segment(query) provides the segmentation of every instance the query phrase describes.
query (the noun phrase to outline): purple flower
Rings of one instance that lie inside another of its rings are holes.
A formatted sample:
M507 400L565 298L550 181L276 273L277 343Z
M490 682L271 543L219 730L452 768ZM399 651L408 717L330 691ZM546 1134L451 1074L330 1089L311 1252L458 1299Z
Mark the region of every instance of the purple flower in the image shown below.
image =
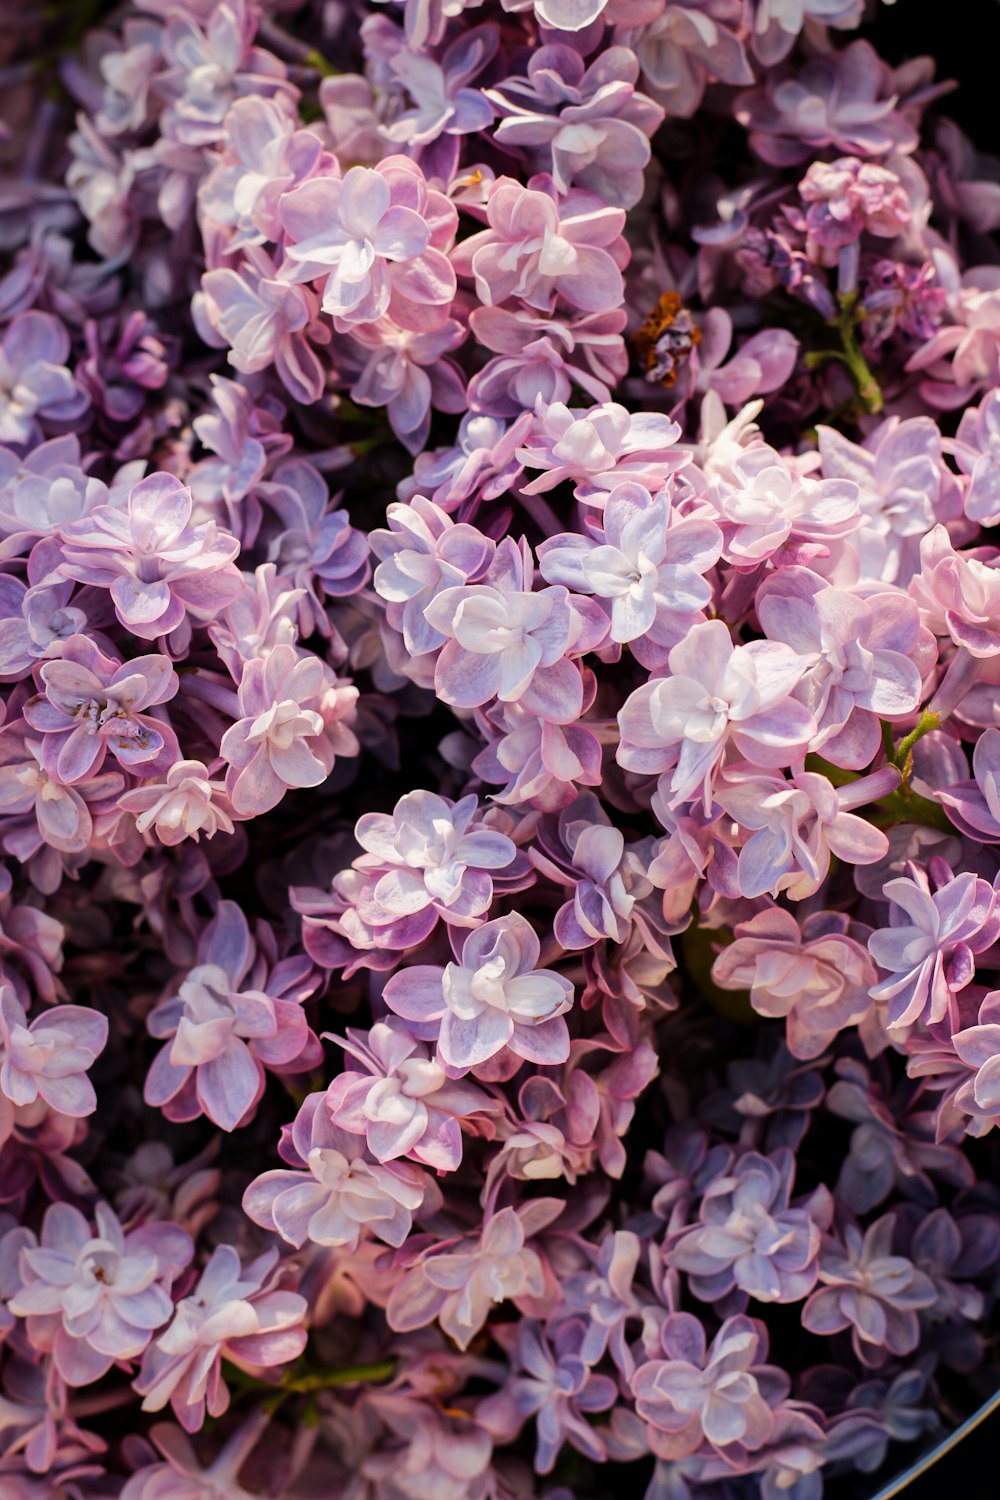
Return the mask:
M975 1075L966 1081L956 1096L956 1105L977 1120L994 1121L1000 1114L1000 991L990 991L982 1001L975 1024L954 1032L951 1039L954 1050L960 1060Z
M40 424L69 424L82 415L91 402L87 393L77 385L66 363L69 356L69 337L63 324L49 313L26 311L18 314L9 324L0 343L0 442L22 444L38 442Z
M86 629L87 617L83 610L68 604L75 590L71 582L43 583L28 587L10 574L0 576L0 607L4 611L0 623L0 677L6 680L21 678L27 675L37 661L61 656L64 642Z
M703 510L721 525L725 539L725 557L737 567L751 568L789 545L815 542L825 547L857 531L863 523L858 487L850 481L827 479L818 480L802 476L779 454L759 443L736 456L725 477L708 486Z
M397 88L403 88L413 105L396 110L381 132L388 141L409 148L429 174L447 182L455 174L460 137L487 131L495 116L487 94L468 85L486 67L497 51L500 33L494 23L467 28L446 47L438 62L425 51L401 45L389 59L389 73Z
M431 409L453 413L467 411L464 380L459 366L444 356L465 341L466 329L454 319L446 318L433 328L417 331L399 327L390 319L385 317L376 323L355 324L351 328L352 347L345 352L347 362L362 365L350 393L359 406L385 407L394 433L413 455L425 447L430 428Z
M43 736L42 764L48 773L66 786L91 778L99 772L109 750L123 769L151 774L162 773L179 755L176 737L168 725L146 711L174 698L180 684L167 656L155 654L133 658L123 665L108 658L84 635L71 636L59 657L37 669L43 691L25 704L24 717L31 728Z
M737 866L737 878L742 895L749 898L786 893L789 899L799 901L813 895L828 877L832 855L852 865L875 864L887 855L890 841L882 831L848 809L867 805L897 788L899 775L892 766L836 789L825 776L812 772L799 772L788 779L740 766L727 769L714 788L716 801L748 835L740 851Z
M913 659L918 653L920 625L913 601L895 593L873 594L863 600L838 589L824 587L817 576L801 568L785 569L761 586L754 606L767 637L785 642L810 662L796 692L815 717L819 730L811 748L837 764L859 770L872 763L880 744L879 720L902 721L918 708L922 693L921 671Z
M124 777L119 773L106 773L68 787L51 776L43 765L44 747L42 739L31 737L25 725L19 723L0 730L0 811L10 817L31 816L38 832L35 837L28 835L27 847L21 844L21 857L28 858L42 842L65 854L78 854L89 846L94 836L93 811L113 808L117 798L124 788ZM14 834L8 833L4 845L10 850Z
M231 834L235 827L223 780L212 780L203 762L178 759L167 771L164 780L158 782L151 778L119 798L118 807L136 816L136 828L141 835L152 832L161 844L170 847L190 838L199 843L202 833L209 840L219 832Z
M734 941L720 952L712 968L712 981L726 989L749 989L752 1007L765 1017L786 1017L788 1048L796 1058L817 1058L841 1030L862 1020L871 1005L869 990L876 976L873 965L863 946L847 933L848 922L833 913L813 913L802 922L786 910L773 906L734 928Z
M837 265L839 251L858 240L864 232L883 238L893 238L902 232L911 219L908 196L897 174L873 162L864 162L855 157L844 157L832 163L813 162L799 186L800 197L810 206L806 212L807 254L827 265Z
M480 1406L480 1418L488 1427L499 1426L517 1431L526 1419L535 1417L537 1438L534 1466L538 1475L551 1473L562 1446L567 1442L595 1462L604 1462L608 1453L599 1431L587 1418L614 1405L618 1392L617 1384L607 1375L595 1373L581 1354L588 1325L582 1320L565 1321L550 1338L538 1323L526 1318L517 1325L514 1338L510 1340L514 1371L503 1390L487 1398Z
M800 1205L790 1204L794 1172L794 1156L785 1148L769 1158L752 1151L738 1158L730 1172L713 1179L700 1202L699 1223L666 1248L667 1263L687 1273L693 1293L706 1302L723 1298L735 1288L760 1302L797 1302L808 1295L816 1281L822 1231L829 1229L835 1204L827 1188L820 1186Z
M495 180L486 203L488 228L462 241L452 253L452 263L458 275L474 280L479 301L489 307L515 296L540 312L551 312L559 296L571 307L587 312L602 312L622 302L623 290L621 277L623 210L608 205L595 194L576 188L561 196L551 177L542 173L525 186L506 176Z
M333 1080L326 1092L326 1107L335 1126L365 1137L368 1149L379 1163L406 1156L439 1172L456 1171L462 1160L462 1121L470 1116L493 1113L496 1103L473 1083L449 1079L439 1059L430 1056L428 1048L413 1038L399 1021L379 1022L366 1033L348 1027L346 1038L337 1038L349 1056L361 1063L364 1072L349 1069Z
M667 1359L653 1359L639 1366L630 1381L638 1415L646 1422L649 1445L659 1458L680 1460L698 1451L705 1443L718 1454L752 1452L767 1443L774 1429L773 1405L787 1393L787 1378L780 1371L763 1363L768 1348L762 1324L743 1316L727 1318L707 1350L704 1325L689 1313L670 1313L661 1327L660 1342Z
M89 1008L72 1005L54 1006L39 1013L30 1023L11 986L0 983L0 1092L9 1103L0 1107L0 1137L6 1139L14 1125L12 1107L22 1109L32 1107L40 1097L44 1105L62 1115L79 1118L92 1114L97 1106L96 1092L86 1074L107 1043L108 1025L106 1017Z
M850 1328L854 1353L863 1364L878 1368L890 1353L898 1358L909 1355L918 1345L920 1327L917 1312L934 1304L937 1294L929 1277L904 1256L891 1253L896 1216L887 1213L864 1232L851 1223L845 1227L843 1243L834 1238L827 1239L820 1254L819 1288L808 1298L802 1313L803 1326L810 1332L827 1336Z
M506 1301L534 1301L542 1297L547 1285L543 1260L529 1241L562 1211L559 1199L537 1198L517 1209L503 1208L491 1215L480 1230L463 1240L430 1244L394 1285L385 1311L391 1329L402 1333L425 1326L436 1319L446 1334L464 1351L488 1318L492 1305Z
M857 40L838 53L832 52L809 59L794 78L771 74L763 85L738 97L735 113L738 121L750 131L750 144L766 162L776 166L796 165L822 149L833 146L843 154L865 158L914 150L918 134L903 114L897 111L890 72L867 41Z
M199 211L231 232L227 252L280 239L281 228L277 208L280 197L318 168L322 155L321 138L307 130L296 130L296 117L279 95L274 99L254 96L235 100L225 117L225 147L222 158L197 189Z
M320 658L284 644L275 646L265 657L248 661L244 666L239 689L240 718L224 733L219 752L228 763L227 793L237 814L253 817L276 806L290 787L316 787L330 775L336 755L358 755L359 744L350 726L355 717L357 689L336 679Z
M314 987L307 959L281 960L268 974L266 961L251 937L245 915L232 901L223 901L199 941L196 964L181 982L177 995L159 1004L147 1019L151 1035L166 1042L151 1066L145 1085L145 1102L162 1108L169 1119L188 1120L204 1113L223 1130L231 1131L244 1121L264 1089L265 1068L283 1072L307 1072L321 1052L301 1006Z
M927 875L911 863L909 876L890 880L882 889L890 903L889 926L872 932L868 945L871 955L887 976L870 989L873 999L889 1001L888 1020L890 1027L908 1027L920 1019L932 1025L950 1013L954 995L974 978L975 956L992 945L1000 935L1000 914L996 910L996 892L988 882L970 872L947 878L932 892Z
M616 29L616 39L635 49L646 85L673 118L689 118L697 111L707 84L714 79L732 85L751 84L754 75L743 45L746 19L740 0L678 0L661 7L640 7L639 25L626 18Z
M358 592L369 579L368 549L363 534L352 527L347 513L336 508L338 499L330 500L326 482L316 468L301 460L293 459L280 464L267 482L257 486L257 494L277 516L283 529L269 546L269 558L294 588L302 590L308 603L299 603L300 629L305 639L316 629L328 634L330 627L323 608L325 597L340 598Z
M305 1298L283 1286L285 1275L275 1249L242 1266L239 1254L231 1245L217 1246L193 1291L178 1303L172 1321L147 1349L134 1388L143 1398L143 1410L157 1412L169 1403L185 1431L196 1432L203 1424L206 1408L210 1416L221 1416L229 1407L229 1391L221 1373L222 1358L251 1374L298 1358L308 1337L302 1324L308 1308Z
M662 108L636 90L640 62L628 47L609 47L585 70L581 55L568 45L550 45L536 49L529 60L527 76L508 77L501 86L485 92L501 117L493 135L499 144L527 149L535 171L551 171L556 188L564 194L574 185L599 194L607 203L628 209L642 197L644 170L650 159L649 140L665 117Z
M391 1246L400 1247L411 1231L413 1217L433 1190L426 1174L412 1162L396 1161L381 1163L370 1159L362 1139L332 1122L323 1093L310 1094L298 1113L283 1153L293 1168L266 1171L252 1181L243 1196L243 1209L253 1221L277 1233L297 1248L307 1243L355 1250L369 1233Z
M663 493L654 500L640 484L625 482L610 491L603 512L603 540L570 533L547 538L538 549L540 570L547 581L608 601L611 616L610 639L618 643L631 643L638 659L649 668L664 665L669 651L693 625L701 623L713 593L705 576L717 562L722 548L722 533L711 521L676 517Z
M584 699L581 675L570 656L599 643L607 624L584 615L576 602L563 587L554 586L532 591L531 564L523 562L513 546L508 553L502 544L484 582L445 588L423 608L426 622L446 638L435 668L435 691L444 702L466 708L483 706L495 697L506 703L519 702L530 712L557 723L571 723L580 715Z
M387 313L401 326L416 329L434 326L455 295L455 273L444 251L454 227L455 212L441 194L428 188L419 166L403 157L393 155L373 168L351 167L344 177L314 177L282 197L277 210L286 235L285 255L291 264L289 279L299 283L322 281L321 306L343 329L357 323L372 323Z
M611 389L627 374L628 354L621 335L627 319L624 309L582 314L570 320L542 315L527 308L475 307L469 318L469 328L476 342L497 354L468 384L468 400L471 410L512 418L535 410L539 402L545 407L569 402L575 384L597 403L610 403Z
M503 1052L549 1066L565 1061L569 1054L569 1035L564 1016L572 1007L573 983L555 971L536 968L541 950L539 939L528 921L517 913L482 924L465 938L460 964L450 963L443 969L413 965L390 978L382 994L388 1006L405 1020L416 1024L418 1035L436 1040L438 1056L446 1066L463 1072L476 1068Z
M623 768L649 774L671 770L669 808L702 797L706 814L711 806L713 778L729 743L756 766L785 766L803 752L815 732L815 722L805 707L790 696L803 673L805 662L786 647L762 641L736 647L724 622L715 620L696 625L669 653L670 676L652 680L632 693L618 715L621 739L617 754Z
M455 524L440 507L418 494L409 505L394 502L386 508L387 529L373 529L368 536L369 545L380 561L373 578L376 591L387 603L388 622L401 633L408 653L412 656L426 655L444 645L446 637L426 620L425 609L432 599L447 588L460 586L484 574L495 553L495 543L469 524Z
M96 1229L71 1204L57 1203L46 1210L39 1248L25 1247L21 1253L22 1286L11 1301L11 1312L27 1318L37 1346L51 1349L58 1373L72 1386L90 1384L105 1374L115 1361L134 1359L143 1354L152 1336L173 1314L170 1286L194 1255L190 1237L173 1223L151 1222L126 1232L106 1203L95 1208Z
M232 561L240 551L238 541L212 524L191 525L192 499L190 491L171 474L150 474L130 490L126 510L103 504L83 518L60 528L64 545L61 575L108 589L121 625L146 641L172 633L184 624L187 616L204 622L233 600L243 585Z
M536 413L535 424L517 451L517 457L526 467L545 471L524 488L527 494L544 493L565 480L573 480L577 497L599 507L606 505L606 494L624 481L634 480L653 494L663 488L674 473L688 463L690 456L674 446L681 434L678 424L661 412L632 412L613 401L587 409L571 408L557 401Z
M795 0L790 4L785 0L757 0L753 28L753 47L755 55L765 64L772 65L782 60L791 49L807 21L844 30L856 29L862 19L863 5L861 0Z

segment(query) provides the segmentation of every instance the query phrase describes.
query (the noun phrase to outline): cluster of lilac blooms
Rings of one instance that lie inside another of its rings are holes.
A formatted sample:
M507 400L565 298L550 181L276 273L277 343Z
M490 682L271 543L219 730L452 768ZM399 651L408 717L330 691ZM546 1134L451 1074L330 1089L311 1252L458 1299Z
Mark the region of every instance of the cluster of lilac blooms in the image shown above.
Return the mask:
M993 1384L1000 1218L1000 523L1000 161L980 155L953 121L931 58L882 59L879 0L76 0L59 23L29 1L0 26L0 1460L4 1500L556 1500L820 1500L828 1477L892 1472L912 1444L972 1409Z

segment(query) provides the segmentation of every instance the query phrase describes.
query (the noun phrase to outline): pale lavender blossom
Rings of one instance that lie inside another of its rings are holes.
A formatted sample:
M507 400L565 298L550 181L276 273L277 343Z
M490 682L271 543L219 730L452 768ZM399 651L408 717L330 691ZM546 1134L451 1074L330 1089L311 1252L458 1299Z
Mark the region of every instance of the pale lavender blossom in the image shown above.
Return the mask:
M93 1009L72 1004L46 1008L29 1021L12 987L0 983L0 1091L4 1102L0 1103L0 1138L7 1139L13 1126L13 1110L33 1106L39 1099L56 1113L76 1118L86 1117L97 1108L97 1097L87 1073L107 1043L108 1019Z
M303 1323L308 1305L305 1298L282 1285L287 1279L274 1248L243 1266L238 1252L228 1244L217 1246L192 1292L178 1303L171 1322L147 1349L134 1388L143 1398L143 1410L155 1412L170 1404L178 1421L190 1433L201 1428L205 1415L220 1416L228 1409L230 1397L222 1372L222 1359L251 1374L298 1358L308 1339Z
M827 586L809 570L791 567L764 581L755 600L755 610L766 637L783 642L809 661L795 694L813 713L818 729L810 748L835 764L859 771L873 762L881 743L880 722L902 722L918 709L922 694L922 664L927 655L920 633L919 614L913 600L894 592L870 593L864 598Z
M536 1304L546 1290L545 1265L531 1240L556 1218L563 1208L559 1199L536 1198L516 1209L504 1207L487 1218L481 1230L462 1239L430 1244L394 1285L385 1311L390 1327L399 1333L421 1328L436 1319L446 1334L462 1349L466 1349L485 1322L494 1303Z
M291 1168L266 1171L251 1182L242 1198L244 1212L255 1222L277 1233L298 1249L307 1242L355 1251L370 1233L383 1242L398 1248L410 1233L414 1215L429 1198L431 1206L436 1201L429 1177L411 1161L381 1162L371 1159L362 1139L333 1122L323 1092L309 1095L299 1110L282 1151Z
M174 698L180 683L167 656L151 654L120 663L108 657L86 636L76 635L68 638L58 659L46 662L38 670L41 692L24 704L24 718L32 730L42 735L42 765L49 774L66 786L98 775L109 750L123 769L141 774L163 773L179 755L176 737L169 725L148 711Z
M689 462L689 455L676 445L681 434L679 424L660 412L632 412L614 401L587 409L571 408L555 402L536 411L535 422L517 450L517 458L527 467L544 471L524 488L527 494L544 493L565 480L573 480L578 498L599 507L606 503L606 494L625 481L636 481L654 494L663 488L674 473Z
M873 802L895 790L900 776L891 765L838 789L821 773L799 771L788 779L744 766L728 767L715 785L715 800L748 836L738 854L737 879L743 897L784 894L795 902L814 895L828 877L832 855L850 865L873 865L886 856L890 845L885 833L849 809Z
M310 289L279 278L275 267L262 248L248 248L238 267L223 266L204 273L192 308L196 323L206 343L229 348L228 361L241 374L253 374L272 367L293 399L309 405L321 399L327 374L312 345L323 340L318 323L318 301Z
M863 946L848 933L846 920L834 913L813 913L802 922L786 910L772 906L734 927L734 941L722 949L712 967L712 980L723 988L749 990L752 1005L761 1015L786 1018L788 1048L796 1058L809 1059L819 1056L840 1031L863 1020L871 1005L869 990L877 975Z
M563 586L551 586L533 591L533 564L508 538L500 546L483 582L445 588L424 607L425 620L446 639L435 666L435 691L444 702L466 708L479 707L496 698L505 703L520 702L529 711L557 723L573 723L583 710L583 682L571 655L577 656L599 644L607 630L606 618L597 607L587 614L588 601L572 597Z
M787 460L764 444L757 444L736 456L726 475L708 486L700 509L721 525L725 539L724 556L736 567L751 568L784 548L804 543L829 548L830 544L852 535L863 525L859 490L852 481L813 478L799 474Z
M75 591L73 582L41 583L28 587L13 575L0 575L0 679L9 680L25 677L37 661L60 656L65 641L86 629L87 617L84 611L70 603Z
M788 648L763 640L736 647L724 622L715 620L696 625L669 653L670 676L654 679L631 693L618 716L621 738L616 757L624 768L650 775L670 771L668 806L672 809L700 797L707 813L711 805L713 778L730 744L755 766L781 767L802 755L815 732L815 721L803 705L790 696L803 673L805 663Z
M811 22L841 30L853 30L860 24L863 14L863 0L756 0L753 21L753 51L764 64L771 66L781 61L791 49L806 23Z
M163 846L172 847L189 838L199 843L202 834L209 840L219 832L231 835L235 826L223 779L213 779L202 761L179 760L170 765L162 782L151 778L119 798L118 806L135 816L137 830L141 834L151 833Z
M437 593L479 578L486 571L495 553L495 543L466 522L455 524L444 510L419 494L409 504L393 503L386 508L387 529L374 529L368 533L368 545L380 561L374 572L374 588L386 602L388 622L401 633L409 656L424 655L444 645L446 637L426 620L425 607Z
M105 773L68 787L50 775L43 765L44 749L42 738L31 736L23 722L5 727L0 733L0 812L12 817L28 817L34 821L35 828L26 830L25 835L8 833L4 842L9 852L16 848L20 858L30 858L42 843L64 854L78 854L88 847L94 835L94 811L114 808L118 796L124 789L124 776L119 773Z
M204 1112L220 1129L231 1131L243 1122L263 1091L266 1068L280 1072L306 1073L320 1057L319 1044L310 1029L301 1003L315 988L308 959L288 958L270 968L252 937L244 914L234 902L223 901L198 942L197 961L182 981L176 995L165 1000L150 1013L147 1023L151 1035L165 1042L150 1067L145 1086L146 1102L162 1108L169 1119L188 1120Z
M648 491L635 482L623 482L610 491L602 515L603 535L560 534L546 539L538 548L539 568L546 581L601 598L610 608L610 640L630 644L638 660L651 669L665 664L670 648L677 644L691 627L705 620L704 611L712 599L712 587L706 576L718 560L724 540L716 524L694 517L677 517L665 493L652 500Z
M256 492L278 518L282 529L269 546L269 559L293 588L304 592L298 608L302 638L310 637L315 629L328 634L329 628L324 609L325 597L338 598L358 592L368 580L369 570L366 541L362 533L351 526L348 514L337 508L339 497L331 501L325 479L313 465L297 458L280 463L266 482L258 486Z
M929 1277L904 1256L894 1254L892 1248L896 1219L889 1213L871 1224L864 1233L854 1223L845 1226L843 1242L830 1236L821 1250L818 1289L810 1296L802 1312L803 1326L812 1333L828 1335L850 1329L854 1353L862 1364L878 1368L890 1353L898 1358L911 1354L918 1345L920 1327L918 1312L933 1305L937 1294Z
M981 843L1000 842L1000 730L988 727L977 739L973 755L973 778L936 789L936 794L961 832Z
M843 157L831 163L813 161L799 186L800 197L809 205L805 216L808 255L828 266L837 265L841 250L856 242L866 232L880 238L894 238L904 230L911 218L908 196L898 174L876 163L862 161L855 157Z
M622 1375L629 1380L635 1368L635 1358L628 1341L628 1325L641 1323L645 1310L640 1287L635 1280L643 1252L643 1245L637 1234L628 1230L617 1230L607 1234L596 1251L588 1246L594 1265L568 1275L563 1282L567 1310L587 1319L587 1328L579 1350L581 1358L589 1365L596 1365L607 1352Z
M537 1474L550 1474L563 1445L567 1442L594 1462L604 1462L608 1452L599 1429L588 1417L613 1407L618 1393L616 1382L607 1375L593 1371L581 1352L588 1328L583 1318L563 1321L549 1337L539 1323L526 1318L517 1325L510 1343L512 1373L503 1389L485 1399L479 1406L479 1418L489 1428L498 1429L506 1437L512 1437L529 1417L535 1419L537 1438L534 1465Z
M774 166L794 166L824 148L834 147L842 154L867 158L914 150L918 134L904 114L896 109L897 97L892 92L892 75L867 40L855 40L842 50L811 57L793 78L776 71L759 87L738 97L735 108L736 119L750 131L750 144L765 161Z
M215 456L201 459L186 475L193 497L212 514L220 495L225 502L230 526L248 545L259 524L259 508L252 503L242 504L255 490L269 463L278 460L291 446L290 435L277 430L273 417L266 410L255 406L251 393L243 386L222 376L212 375L212 407L193 420L192 426L201 444Z
M238 1478L270 1419L270 1414L261 1409L244 1421L227 1439L210 1464L202 1466L188 1437L179 1427L159 1423L151 1429L150 1437L167 1462L146 1464L131 1475L121 1492L121 1500L216 1500L223 1495L229 1500L253 1500L252 1492L240 1485Z
M67 524L82 519L99 507L124 505L130 485L142 476L143 464L126 464L109 486L82 468L80 440L72 433L38 444L27 456L20 457L7 448L0 448L0 530L3 534L2 555L8 558L25 553L36 538L49 536ZM54 555L51 567L60 560Z
M634 23L629 17L619 22L614 39L631 47L638 57L645 85L673 118L688 118L695 114L708 83L715 80L732 85L745 85L753 82L753 72L744 48L746 12L741 0L674 0L662 6L644 8Z
M198 206L203 214L232 233L226 250L230 253L245 246L278 241L281 231L277 208L281 195L314 173L320 165L323 148L321 139L311 131L298 129L295 115L280 96L273 99L253 96L235 100L225 117L225 145L221 159L198 188Z
M403 157L389 156L373 169L352 166L343 177L314 177L283 197L277 209L286 237L287 276L296 282L322 282L321 306L341 327L373 322L387 313L401 326L418 329L434 326L455 295L455 273L445 251L454 231L455 211L441 193L428 187L420 167Z
M169 1288L192 1259L193 1245L188 1233L172 1223L150 1222L126 1232L108 1204L96 1205L94 1227L72 1204L56 1203L46 1210L39 1247L21 1250L22 1285L11 1302L11 1312L27 1318L37 1346L51 1350L57 1370L70 1386L86 1385L101 1378L116 1361L134 1359L142 1355L155 1331L167 1322L174 1310Z
M1000 278L997 266L975 266L959 278L956 266L949 280L959 281L948 301L948 316L933 330L907 363L907 371L923 373L918 393L931 408L948 411L963 406L979 391L988 390L1000 377Z
M537 968L541 950L539 939L528 920L516 913L487 922L470 932L464 941L460 963L449 963L444 969L421 965L407 967L391 977L382 992L387 1006L413 1026L417 1036L436 1041L438 1056L447 1067L466 1073L503 1054L543 1064L559 1064L569 1057L569 1033L564 1017L573 1005L573 984L556 971Z
M574 185L596 193L609 204L629 209L643 196L644 170L650 159L649 140L665 117L662 108L637 90L639 60L627 46L607 47L586 70L581 55L570 46L558 44L537 48L529 58L527 76L512 76L485 94L501 116L493 137L502 145L526 149L534 171L551 171L556 188L564 194Z
M956 1104L975 1119L993 1122L1000 1116L1000 991L991 991L984 999L979 1009L975 1024L954 1032L951 1042L957 1056L973 1076L967 1079L956 1097Z
M364 852L353 866L366 880L357 902L361 919L392 930L400 923L407 940L400 946L411 946L429 933L439 918L465 927L486 913L493 898L493 880L489 872L505 870L515 862L517 849L509 836L482 823L475 793L455 803L423 789L406 794L397 803L392 814L365 813L359 820L354 833Z
M622 278L624 210L607 204L598 195L576 187L561 195L549 174L539 174L525 186L510 177L499 177L492 185L486 205L488 228L464 240L453 249L451 259L457 275L473 280L480 303L495 306L514 296L541 312L552 312L558 297L583 312L602 312L619 305L623 296Z
M38 441L41 425L70 424L87 410L91 399L76 382L66 364L70 350L69 337L63 324L49 313L28 311L18 314L9 324L0 341L0 442L26 445Z
M948 521L961 515L962 495L955 477L943 460L942 437L935 422L926 417L888 418L868 435L863 446L855 445L835 429L822 425L817 428L824 476L845 479L858 484L864 525L851 536L861 579L905 587L920 567L920 542L938 520Z
M244 666L239 688L240 719L224 733L219 752L228 763L227 793L237 814L253 816L277 806L290 787L315 787L328 778L336 757L358 755L359 743L351 727L355 719L358 689L336 678L320 658L284 644L276 645L265 657L249 660Z
M890 903L889 926L874 931L868 941L869 952L886 976L870 989L873 999L888 1001L888 1026L905 1028L920 1020L932 1025L951 1013L955 994L971 982L975 974L975 957L1000 938L1000 917L995 890L987 881L968 871L951 878L950 869L932 892L927 874L911 863L909 875L888 881L882 891Z
M467 411L464 377L457 363L445 357L466 339L466 329L454 319L444 317L437 326L419 331L400 327L388 317L376 323L351 324L351 346L345 353L345 363L361 368L351 388L351 397L359 406L385 407L393 431L412 455L424 449L430 431L431 409L452 413Z
M168 9L162 43L164 68L157 74L156 89L170 102L160 124L165 138L192 148L220 141L226 133L226 120L232 100L250 93L264 97L287 96L291 93L284 66L274 55L252 45L259 17L246 0L224 0L208 9Z
M369 1150L379 1163L406 1156L439 1172L456 1171L462 1160L462 1121L496 1111L495 1102L471 1081L450 1079L440 1061L400 1023L391 1019L372 1026L367 1033L348 1027L345 1038L334 1038L364 1071L349 1067L330 1083L325 1095L325 1105L335 1126L364 1137Z
M727 1319L707 1349L704 1325L690 1313L670 1313L660 1329L660 1344L665 1358L655 1358L639 1366L630 1381L638 1415L644 1420L650 1448L660 1459L681 1460L698 1451L704 1443L724 1456L727 1449L737 1454L761 1448L772 1436L775 1420L773 1407L787 1392L788 1380L782 1371L766 1365L767 1343L763 1325L742 1315Z
M1000 391L992 390L987 393L976 408L965 408L952 446L956 459L969 480L964 499L964 512L969 519L985 526L995 525L1000 518Z
M402 88L412 102L409 107L397 108L381 131L386 140L408 149L429 175L446 182L454 176L459 158L460 137L487 131L495 116L487 93L469 86L496 54L500 34L494 22L465 29L451 41L437 60L424 50L400 45L389 59L389 75L397 89Z
M692 1292L704 1301L717 1301L735 1289L760 1302L798 1302L812 1291L817 1277L822 1232L830 1228L834 1205L830 1191L821 1184L803 1202L791 1203L795 1164L791 1150L781 1149L768 1158L752 1151L738 1158L729 1172L712 1179L701 1200L698 1223L665 1248L667 1263L685 1272Z
M126 510L105 504L60 529L63 546L61 575L108 589L121 624L145 641L172 633L190 617L204 622L233 600L243 586L233 560L240 550L237 540L211 523L191 525L192 501L191 491L171 474L158 473L141 480L130 490Z
M627 316L624 309L581 314L571 319L544 316L526 307L480 306L471 312L468 325L477 344L494 351L495 355L468 383L468 402L471 410L504 417L518 417L524 412L533 412L538 404L568 403L575 384L597 403L610 403L612 388L624 378L628 367L628 354L622 335Z

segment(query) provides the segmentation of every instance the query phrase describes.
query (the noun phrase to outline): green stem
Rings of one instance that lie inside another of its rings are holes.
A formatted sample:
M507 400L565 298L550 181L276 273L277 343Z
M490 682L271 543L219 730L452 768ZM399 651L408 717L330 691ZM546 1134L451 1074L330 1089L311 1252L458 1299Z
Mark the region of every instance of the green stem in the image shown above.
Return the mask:
M884 402L882 392L864 357L855 335L855 329L859 320L855 310L856 292L840 299L841 309L834 324L840 335L842 346L842 357L853 378L863 405L870 414L877 414L883 410Z
M282 1389L289 1393L303 1393L364 1383L382 1383L392 1378L396 1369L396 1359L386 1359L369 1363L306 1374L287 1382Z

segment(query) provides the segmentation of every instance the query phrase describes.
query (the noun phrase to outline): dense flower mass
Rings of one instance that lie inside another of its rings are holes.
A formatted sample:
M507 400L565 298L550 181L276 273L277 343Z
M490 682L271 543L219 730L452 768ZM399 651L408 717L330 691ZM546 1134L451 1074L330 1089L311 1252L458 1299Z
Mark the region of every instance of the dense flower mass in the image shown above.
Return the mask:
M963 94L933 61L941 35L908 0L196 0L27 0L0 30L0 1488L12 1500L815 1500L882 1487L917 1441L968 1415L997 1380L1000 1147L1000 166L962 133Z

